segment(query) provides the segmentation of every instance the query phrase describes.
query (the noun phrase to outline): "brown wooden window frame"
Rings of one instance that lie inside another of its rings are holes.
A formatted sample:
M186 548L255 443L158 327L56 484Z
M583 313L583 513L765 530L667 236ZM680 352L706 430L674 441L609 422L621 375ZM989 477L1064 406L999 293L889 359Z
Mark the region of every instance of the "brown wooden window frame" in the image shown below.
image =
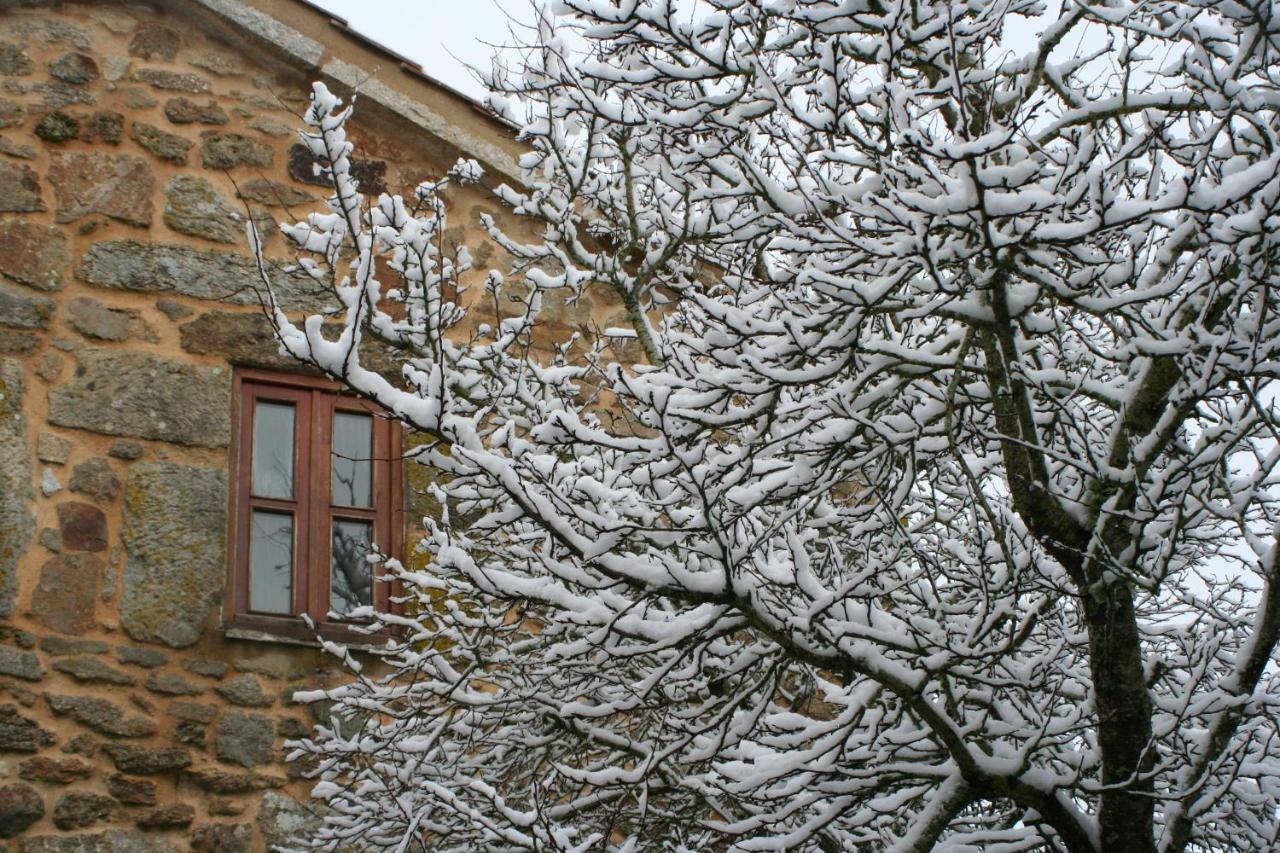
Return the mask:
M238 368L233 375L233 409L230 574L224 611L224 627L239 635L307 641L317 637L357 644L380 642L387 634L355 630L356 623L329 616L332 567L332 525L335 518L371 521L373 541L382 552L397 557L402 553L404 534L404 483L401 463L402 439L400 425L372 403L344 393L338 384L319 378ZM250 535L254 508L293 514L291 614L258 613L250 609ZM252 493L254 418L259 400L294 405L293 499L289 500L257 496ZM363 413L372 416L372 497L370 509L332 505L330 463L335 412ZM380 612L390 612L397 588L375 579L372 586L373 605ZM317 627L308 627L301 615L308 615Z

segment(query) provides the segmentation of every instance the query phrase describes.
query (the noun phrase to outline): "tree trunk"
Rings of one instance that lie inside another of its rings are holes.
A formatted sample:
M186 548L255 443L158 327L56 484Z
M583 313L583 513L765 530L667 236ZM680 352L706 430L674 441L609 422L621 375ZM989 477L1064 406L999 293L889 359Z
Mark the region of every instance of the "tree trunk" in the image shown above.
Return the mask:
M1108 787L1101 795L1099 806L1100 849L1108 853L1150 853L1154 852L1152 786L1149 779L1134 779L1136 774L1148 770L1152 758L1144 755L1151 736L1151 706L1144 679L1139 638L1131 589L1124 583L1094 586L1084 597L1098 725L1098 737L1102 760L1102 782Z

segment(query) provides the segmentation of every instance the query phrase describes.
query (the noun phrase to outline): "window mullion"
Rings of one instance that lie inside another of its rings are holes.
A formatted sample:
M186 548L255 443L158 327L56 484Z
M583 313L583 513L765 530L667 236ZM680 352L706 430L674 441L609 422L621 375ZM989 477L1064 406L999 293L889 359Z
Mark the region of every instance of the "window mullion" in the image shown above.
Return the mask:
M396 483L392 475L393 465L391 461L392 445L390 423L379 417L375 422L373 451L376 462L373 467L374 487L374 537L383 553L393 553L394 546L391 535L391 495ZM379 610L387 609L389 591L384 583L374 581L371 599ZM379 571L384 568L380 566L370 571Z
M311 543L309 509L312 499L311 471L314 442L313 429L314 418L313 393L299 394L299 417L297 458L296 467L298 474L296 479L297 505L295 512L295 521L297 528L295 539L297 554L295 558L293 608L295 614L305 613L308 581L308 567L311 551Z
M329 591L328 584L328 564L330 560L330 504L331 425L334 400L330 397L314 391L313 398L315 406L314 421L315 446L311 455L312 483L313 490L311 504L310 536L312 548L308 565L308 588L307 611L318 624L325 621Z

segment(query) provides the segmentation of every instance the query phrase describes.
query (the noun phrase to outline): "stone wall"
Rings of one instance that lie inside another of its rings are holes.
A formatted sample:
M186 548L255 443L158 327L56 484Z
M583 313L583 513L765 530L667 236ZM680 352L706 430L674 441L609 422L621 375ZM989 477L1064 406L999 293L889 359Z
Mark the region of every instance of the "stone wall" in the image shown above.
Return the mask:
M19 851L256 851L317 819L304 800L310 785L283 761L283 741L306 732L323 710L293 705L293 690L329 684L342 675L315 647L228 639L219 624L226 577L231 375L236 364L287 369L258 310L241 221L301 217L325 194L293 135L308 87L308 74L194 18L176 17L175 4L67 3L0 5L0 837ZM458 152L387 115L358 113L353 135L367 155L358 165L365 190L399 189L447 169ZM479 213L496 205L477 188L451 198L461 240L494 264L495 248L473 229ZM326 295L283 273L284 242L278 233L266 243L285 302L305 311L322 308ZM609 325L617 308L584 300L564 310L560 322Z

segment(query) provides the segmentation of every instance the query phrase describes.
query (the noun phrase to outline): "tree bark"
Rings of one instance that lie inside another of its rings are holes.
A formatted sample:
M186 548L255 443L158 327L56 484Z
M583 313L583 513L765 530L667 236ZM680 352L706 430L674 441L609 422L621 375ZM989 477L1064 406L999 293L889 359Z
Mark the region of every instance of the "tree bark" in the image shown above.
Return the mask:
M1102 783L1106 786L1099 799L1099 822L1101 850L1110 853L1154 853L1153 821L1154 803L1151 780L1142 777L1152 762L1146 751L1151 735L1151 705L1145 682L1132 591L1126 583L1097 584L1083 597L1089 636L1090 662L1098 722L1097 733L1102 761Z

